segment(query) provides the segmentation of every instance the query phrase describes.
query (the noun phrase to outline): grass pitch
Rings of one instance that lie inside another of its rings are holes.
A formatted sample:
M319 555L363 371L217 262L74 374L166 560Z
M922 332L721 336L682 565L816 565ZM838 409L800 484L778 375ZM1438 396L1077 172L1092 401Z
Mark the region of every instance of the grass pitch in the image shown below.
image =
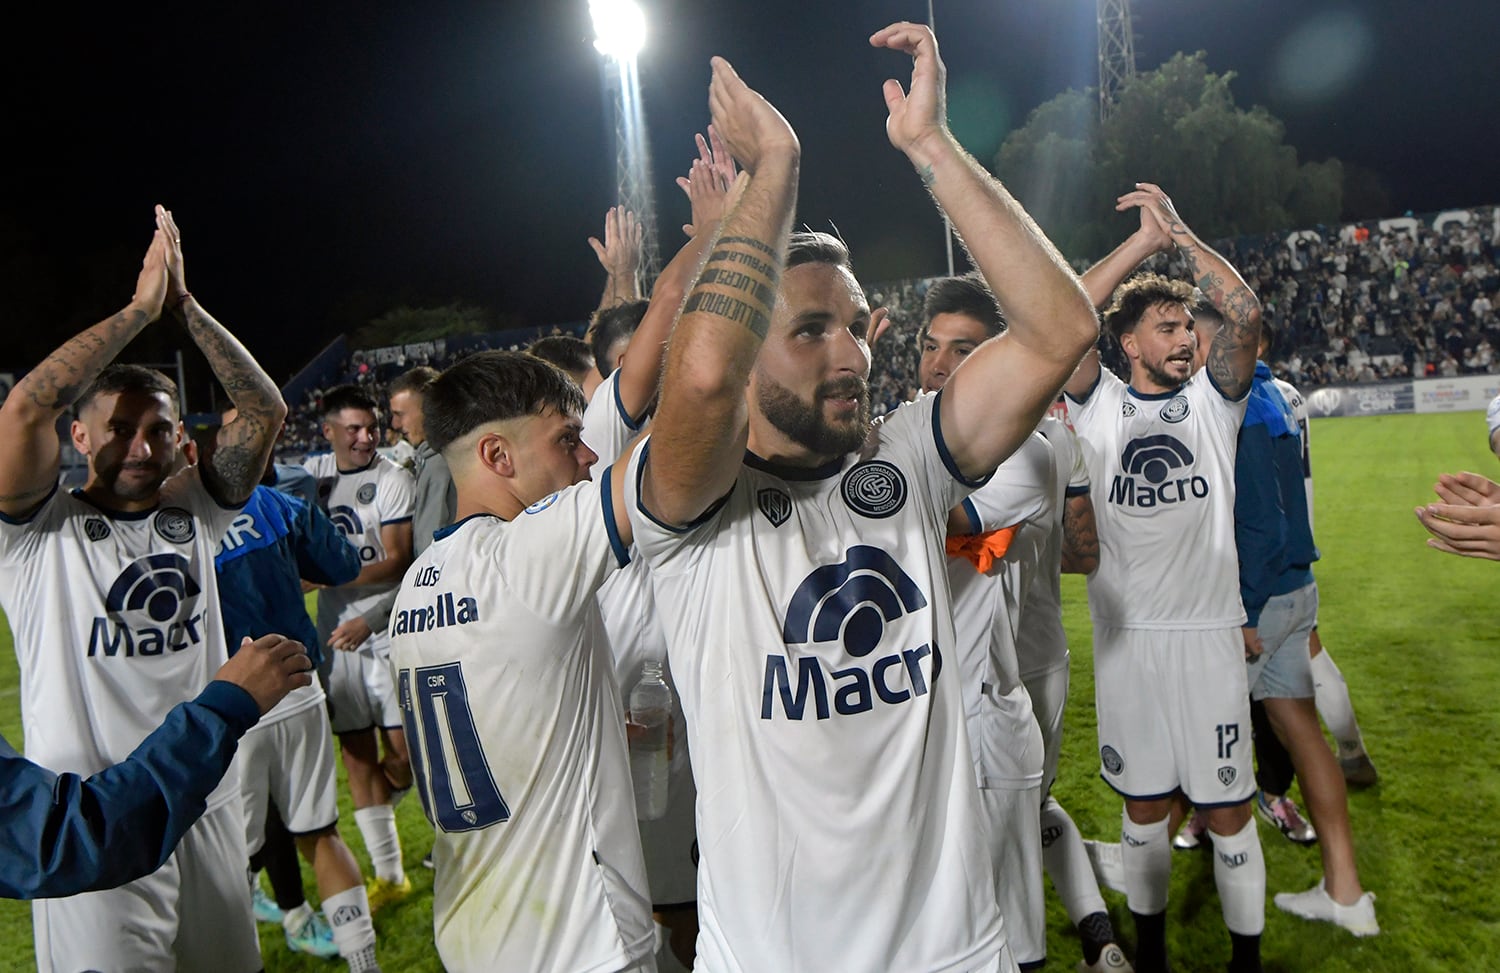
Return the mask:
M1484 421L1477 413L1316 420L1312 431L1317 536L1323 556L1317 570L1321 596L1320 634L1348 680L1369 751L1382 774L1379 787L1349 795L1362 882L1377 894L1381 936L1359 941L1334 926L1308 923L1281 913L1268 903L1264 951L1267 971L1434 971L1500 969L1500 911L1493 872L1500 859L1500 667L1493 593L1500 584L1500 565L1431 552L1411 508L1429 500L1437 473L1471 469L1500 479L1500 466L1486 449ZM1118 840L1120 803L1097 777L1089 623L1082 579L1064 578L1067 626L1073 651L1073 689L1057 795L1087 836ZM431 941L431 873L419 866L432 835L416 800L406 800L397 815L414 895L376 915L381 964L390 973L441 970ZM1208 854L1174 852L1169 921L1174 966L1183 973L1224 968L1229 952ZM1261 825L1270 892L1307 889L1322 874L1317 848L1299 848ZM28 906L0 901L0 969L34 968ZM0 631L0 729L13 744L20 742L16 670L8 632ZM1049 970L1073 969L1079 957L1079 942L1049 886ZM337 964L289 954L277 928L262 926L262 950L268 971L331 971ZM1128 952L1133 934L1123 896L1104 892ZM368 869L345 789L340 787L345 838ZM316 886L304 869L310 897Z

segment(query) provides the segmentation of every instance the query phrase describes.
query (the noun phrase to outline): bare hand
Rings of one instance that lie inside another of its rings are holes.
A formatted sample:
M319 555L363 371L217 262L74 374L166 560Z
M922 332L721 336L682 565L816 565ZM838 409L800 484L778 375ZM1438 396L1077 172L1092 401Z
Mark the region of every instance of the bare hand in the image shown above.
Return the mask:
M1245 657L1247 662L1252 661L1263 653L1263 645L1256 627L1242 626L1242 633L1245 649Z
M1175 245L1187 244L1193 237L1192 232L1181 219L1168 195L1156 185L1147 183L1136 183L1134 191L1118 197L1116 209L1121 213L1134 206L1141 209L1141 226L1138 233L1151 240L1159 252Z
M892 323L889 317L889 307L878 307L872 311L869 325L867 343L872 352L880 340L889 330Z
M341 651L354 651L368 639L372 633L370 625L361 617L356 617L337 626L329 636L329 647Z
M170 211L158 204L155 209L157 227L164 237L164 241L168 279L168 296L174 309L188 293L185 281L180 231L177 226Z
M635 275L640 265L644 230L639 218L622 204L607 210L604 241L592 237L588 240L601 264L609 275L616 278L629 278Z
M728 210L731 197L731 188L736 183L737 169L732 155L713 125L708 125L708 140L701 135L695 136L700 156L691 163L689 176L676 178L676 183L689 198L691 209L691 222L683 225L683 232L691 238L701 232L712 232Z
M1416 517L1433 536L1427 542L1428 546L1444 552L1470 557L1500 560L1500 505L1491 504L1476 506L1465 504L1431 504L1415 509Z
M253 641L246 637L233 657L220 668L214 677L235 684L249 692L263 716L293 690L311 684L313 665L303 644L272 633Z
M165 235L157 229L145 255L131 304L145 311L150 321L159 317L167 293L168 277L166 262Z
M713 73L709 91L709 106L714 126L732 156L747 172L754 174L763 162L772 159L791 161L800 160L800 144L790 124L766 99L745 84L728 61L715 56L711 61Z
M914 58L909 92L904 91L899 81L892 79L884 81L883 92L888 111L887 133L892 145L917 161L916 154L925 154L924 147L934 140L947 137L946 94L946 69L939 55L936 38L927 26L908 22L899 22L886 27L869 38L872 46L904 52Z
M1500 504L1500 485L1478 474L1469 471L1457 474L1442 474L1433 489L1445 503L1453 505L1486 506Z

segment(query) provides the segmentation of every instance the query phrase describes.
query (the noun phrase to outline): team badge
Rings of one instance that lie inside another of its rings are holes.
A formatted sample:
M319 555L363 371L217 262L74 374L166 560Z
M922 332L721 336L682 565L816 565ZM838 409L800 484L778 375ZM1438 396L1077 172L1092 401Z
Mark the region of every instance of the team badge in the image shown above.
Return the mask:
M89 540L96 542L109 537L112 532L111 528L103 518L95 517L90 517L85 520L84 527L84 533Z
M328 916L329 922L334 926L341 926L349 922L357 920L364 914L364 910L352 905L343 905Z
M1123 418L1129 418L1134 417L1137 413L1137 407L1131 401L1126 401L1122 403L1122 409L1121 413Z
M1178 395L1169 400L1160 411L1159 415L1161 419L1169 423L1179 423L1189 415L1189 403L1185 396Z
M1050 848L1055 841L1063 835L1063 829L1055 825L1042 828L1041 839L1043 848Z
M907 485L903 474L891 463L879 460L869 460L855 465L844 475L841 485L842 498L850 508L865 516L873 518L886 518L899 511L907 499Z
M1113 775L1119 775L1123 769L1123 760L1116 750L1112 746L1106 745L1101 748L1100 754L1102 765L1107 772Z
M774 488L764 488L757 493L757 504L761 512L775 527L779 527L786 522L790 515L792 507L791 497L784 491Z
M164 539L175 544L187 543L194 538L196 531L192 516L185 510L175 507L161 509L153 519L154 530Z
M376 498L377 486L374 482L363 484L356 493L356 498L358 502L365 504L371 503Z
M1218 778L1223 786L1228 787L1234 783L1237 777L1237 770L1232 766L1226 765L1220 767L1217 772Z
M525 508L524 513L529 514L535 514L545 510L554 504L560 494L560 491L551 494Z

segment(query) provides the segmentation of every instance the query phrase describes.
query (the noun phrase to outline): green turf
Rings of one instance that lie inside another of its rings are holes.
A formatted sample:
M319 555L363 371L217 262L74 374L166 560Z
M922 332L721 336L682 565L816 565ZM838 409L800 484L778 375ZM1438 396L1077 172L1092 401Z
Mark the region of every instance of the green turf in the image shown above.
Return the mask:
M1383 779L1378 788L1350 796L1362 880L1379 895L1380 937L1359 941L1335 927L1288 918L1268 904L1264 954L1268 971L1435 971L1500 969L1500 914L1493 871L1500 862L1500 693L1500 654L1496 651L1491 593L1500 581L1500 565L1431 552L1411 508L1428 500L1437 473L1469 469L1500 477L1500 464L1486 451L1483 419L1476 413L1318 420L1313 426L1317 532L1323 556L1317 571L1322 599L1320 633L1349 682L1367 743ZM1055 791L1087 837L1118 836L1120 803L1097 778L1089 629L1081 579L1064 579L1074 667L1062 772ZM1169 925L1175 968L1182 973L1223 968L1229 953L1207 854L1175 852ZM416 864L430 845L430 832L414 799L398 809L402 841L417 893L376 917L382 963L388 972L440 970L431 942L430 873ZM1320 875L1317 848L1297 848L1262 825L1270 891L1302 890ZM0 901L0 968L20 970L33 965L28 908ZM1079 956L1078 942L1049 887L1049 970L1073 969ZM6 633L0 651L0 730L19 743L14 656ZM277 930L261 927L267 971L331 970L337 964L288 955ZM1112 916L1129 944L1130 922L1122 897L1106 891ZM348 842L368 864L344 792L342 825Z

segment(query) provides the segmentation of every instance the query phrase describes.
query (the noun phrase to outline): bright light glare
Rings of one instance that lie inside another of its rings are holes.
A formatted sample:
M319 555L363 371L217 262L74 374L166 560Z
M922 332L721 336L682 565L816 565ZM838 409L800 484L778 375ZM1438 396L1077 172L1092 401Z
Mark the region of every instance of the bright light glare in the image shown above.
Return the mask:
M590 0L589 5L596 36L594 46L601 53L621 61L632 59L638 54L645 42L646 26L643 12L634 0Z

